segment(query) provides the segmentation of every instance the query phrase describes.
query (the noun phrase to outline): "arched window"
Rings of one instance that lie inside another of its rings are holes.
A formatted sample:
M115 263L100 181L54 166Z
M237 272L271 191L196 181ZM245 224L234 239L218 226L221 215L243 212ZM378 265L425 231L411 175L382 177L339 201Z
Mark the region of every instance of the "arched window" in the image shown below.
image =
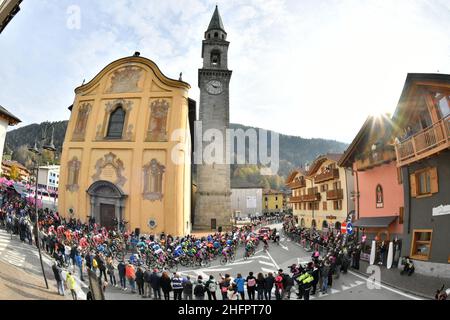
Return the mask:
M301 220L301 225L300 223L301 227L305 227L305 220L303 217Z
M312 222L311 226L314 230L316 228L317 224L315 219L313 219Z
M322 229L327 229L328 228L328 224L326 220L324 220L322 225Z
M384 204L384 202L383 198L384 198L383 194L383 190L381 185L379 183L376 188L376 208L383 208Z
M122 137L124 127L125 117L125 112L121 105L119 107L110 114L110 116L107 134L107 138L117 139L121 139Z
M218 32L215 32L214 34L214 38L218 38Z
M209 32L207 38L210 39L211 38L211 34Z
M214 51L212 52L211 53L211 64L214 66L220 66L221 56L220 57L220 52L218 51Z
M335 225L335 231L336 229L339 233L341 229L341 223L340 222L336 222Z

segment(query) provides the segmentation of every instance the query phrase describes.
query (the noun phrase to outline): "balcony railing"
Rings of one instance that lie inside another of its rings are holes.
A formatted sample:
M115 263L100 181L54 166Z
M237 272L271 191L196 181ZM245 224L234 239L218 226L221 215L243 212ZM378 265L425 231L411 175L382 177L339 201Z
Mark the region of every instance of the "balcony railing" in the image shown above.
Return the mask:
M343 199L343 189L337 189L335 190L331 190L327 191L327 200L338 200Z
M293 189L301 188L306 187L306 181L303 179L299 180L297 180L292 182L288 184L287 185L288 188Z
M317 194L309 194L301 196L302 200L302 202L303 202L320 201L321 197L320 193L315 193Z
M320 201L321 197L320 193L316 193L318 194L309 194L300 196L292 197L291 196L290 203L311 202L316 201Z
M395 150L387 149L381 151L368 153L364 155L362 160L358 160L355 162L357 171L364 171L385 163L387 163L393 160L395 160L396 157Z
M419 132L406 140L401 142L395 146L398 166L403 166L430 156L442 150L450 148L450 114L448 116L429 127Z
M339 179L339 170L337 169L333 169L327 172L316 175L314 179L315 179L315 183L320 183L326 181L335 179Z

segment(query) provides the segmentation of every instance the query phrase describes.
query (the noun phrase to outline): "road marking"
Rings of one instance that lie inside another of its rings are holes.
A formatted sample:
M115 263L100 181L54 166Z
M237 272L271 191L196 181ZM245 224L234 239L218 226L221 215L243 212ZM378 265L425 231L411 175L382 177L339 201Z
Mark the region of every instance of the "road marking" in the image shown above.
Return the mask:
M231 268L220 268L218 269L209 269L206 271L213 272L223 272L231 270Z
M339 293L342 291L335 289L331 288L331 292L329 293L334 294Z
M274 264L269 262L261 261L258 262L261 264L267 265L273 267L274 267Z
M281 268L279 266L273 258L268 251L266 253L272 261L278 270L279 269Z
M235 262L227 265L230 266L241 265L246 264L253 263L253 259L252 261L249 261Z
M422 299L408 294L395 289L391 288L380 283L380 287L408 298L414 300L424 300ZM368 280L368 278L355 273L351 271L348 271L348 272L356 277L366 281Z
M208 275L201 270L195 270L197 271L193 271L198 275L196 276L200 276L204 279L208 279L209 277Z
M283 245L280 243L281 248L282 248L287 251L289 251L289 248L288 247Z
M257 256L253 256L248 259L261 259L259 258L267 259L271 259L269 257L261 255Z
M275 271L273 269L261 268L262 271L268 273L274 273Z

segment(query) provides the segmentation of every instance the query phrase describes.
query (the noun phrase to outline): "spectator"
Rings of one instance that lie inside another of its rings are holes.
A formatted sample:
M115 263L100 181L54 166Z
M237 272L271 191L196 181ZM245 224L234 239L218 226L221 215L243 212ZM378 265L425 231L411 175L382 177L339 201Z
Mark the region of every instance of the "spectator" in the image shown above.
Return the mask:
M178 273L175 273L173 278L172 279L172 285L174 293L174 300L182 300L183 286L183 280Z
M125 292L127 290L126 279L126 265L124 261L122 259L118 265L117 269L118 269L119 278L121 287Z
M115 275L115 268L114 266L112 257L108 257L107 260L106 265L107 269L107 273L108 273L111 285L117 287L117 283Z
M330 276L331 273L330 264L328 260L325 260L322 267L321 272L321 276L323 284L321 290L322 294L326 294L327 292L328 287L328 283Z
M150 283L153 290L155 300L161 300L161 278L159 274L157 269L154 269L152 274L151 276Z
M194 295L196 300L204 300L205 290L205 285L204 287L202 276L198 276L197 282L194 288Z
M135 270L133 265L129 263L128 262L125 266L125 273L126 279L127 279L132 291L130 292L135 293L136 293L135 285L136 277Z
M276 300L281 300L284 288L283 285L283 271L281 268L278 272L278 274L275 278L275 294Z
M226 274L225 273L225 277L221 276L222 278L219 284L223 300L228 300L228 289L231 283L230 275Z
M193 284L190 278L190 276L186 276L188 277L183 281L183 299L186 300L192 300L193 298Z
M160 286L163 292L164 298L166 300L170 300L170 292L172 291L171 280L167 272L163 272L160 281Z
M208 300L217 300L216 296L217 286L217 282L211 274L209 278L209 279L205 284L206 291L208 296Z
M151 298L152 294L151 279L151 275L152 275L149 269L145 269L144 276L144 297L147 298Z
M76 282L74 277L73 277L71 272L68 272L66 277L66 281L68 289L71 291L72 296L73 300L77 300L77 294L75 288L76 290Z
M265 299L267 300L271 300L272 295L272 291L274 287L275 282L275 278L273 277L273 273L269 273L267 277L265 279L265 293L264 291Z
M229 287L227 293L227 300L238 300L238 296L236 284L234 283L230 286Z
M236 285L237 291L240 296L241 300L245 300L245 281L240 273L238 273L236 278L234 281L234 282Z
M249 300L255 300L256 283L256 279L253 275L253 272L250 272L249 275L246 280L247 286L247 291Z
M62 272L61 268L57 265L56 261L55 261L52 267L53 272L55 279L57 283L57 287L59 295L63 296L65 295L64 290L64 285L63 281Z
M264 275L262 273L258 273L258 275L256 281L256 289L258 296L258 300L264 300L265 281Z
M83 260L80 254L77 251L75 258L75 265L78 267L80 275L80 280L82 281L86 281L84 280L83 271Z
M145 297L144 284L144 273L141 267L138 267L135 275L136 279L136 283L138 288L138 292L141 297Z

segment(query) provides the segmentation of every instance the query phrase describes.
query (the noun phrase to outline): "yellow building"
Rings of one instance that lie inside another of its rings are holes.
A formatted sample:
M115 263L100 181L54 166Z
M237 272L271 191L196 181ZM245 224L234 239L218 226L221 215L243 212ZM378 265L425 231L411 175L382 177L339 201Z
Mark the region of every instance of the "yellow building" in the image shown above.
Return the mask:
M328 155L319 156L306 171L302 170L296 170L291 173L286 182L287 187L292 190L291 202L293 206L293 214L297 217L300 226L308 228L315 228L319 230L340 229L342 222L345 222L349 213L354 210L354 202L352 199L352 194L354 190L354 178L351 171L337 165L342 154L326 154Z
M61 163L59 202L59 210L61 215L67 218L74 217L86 221L88 217L92 217L104 227L117 228L117 219L127 221L126 229L134 231L138 227L141 233L159 233L163 231L169 234L178 235L189 233L191 228L191 144L189 110L195 109L195 103L188 98L189 84L168 78L162 73L154 62L140 56L138 52L134 56L121 59L113 62L106 67L91 81L75 90L76 95L64 142Z
M263 193L263 204L262 209L264 214L277 213L283 212L285 205L284 198L285 194L281 191L271 190L264 190Z

